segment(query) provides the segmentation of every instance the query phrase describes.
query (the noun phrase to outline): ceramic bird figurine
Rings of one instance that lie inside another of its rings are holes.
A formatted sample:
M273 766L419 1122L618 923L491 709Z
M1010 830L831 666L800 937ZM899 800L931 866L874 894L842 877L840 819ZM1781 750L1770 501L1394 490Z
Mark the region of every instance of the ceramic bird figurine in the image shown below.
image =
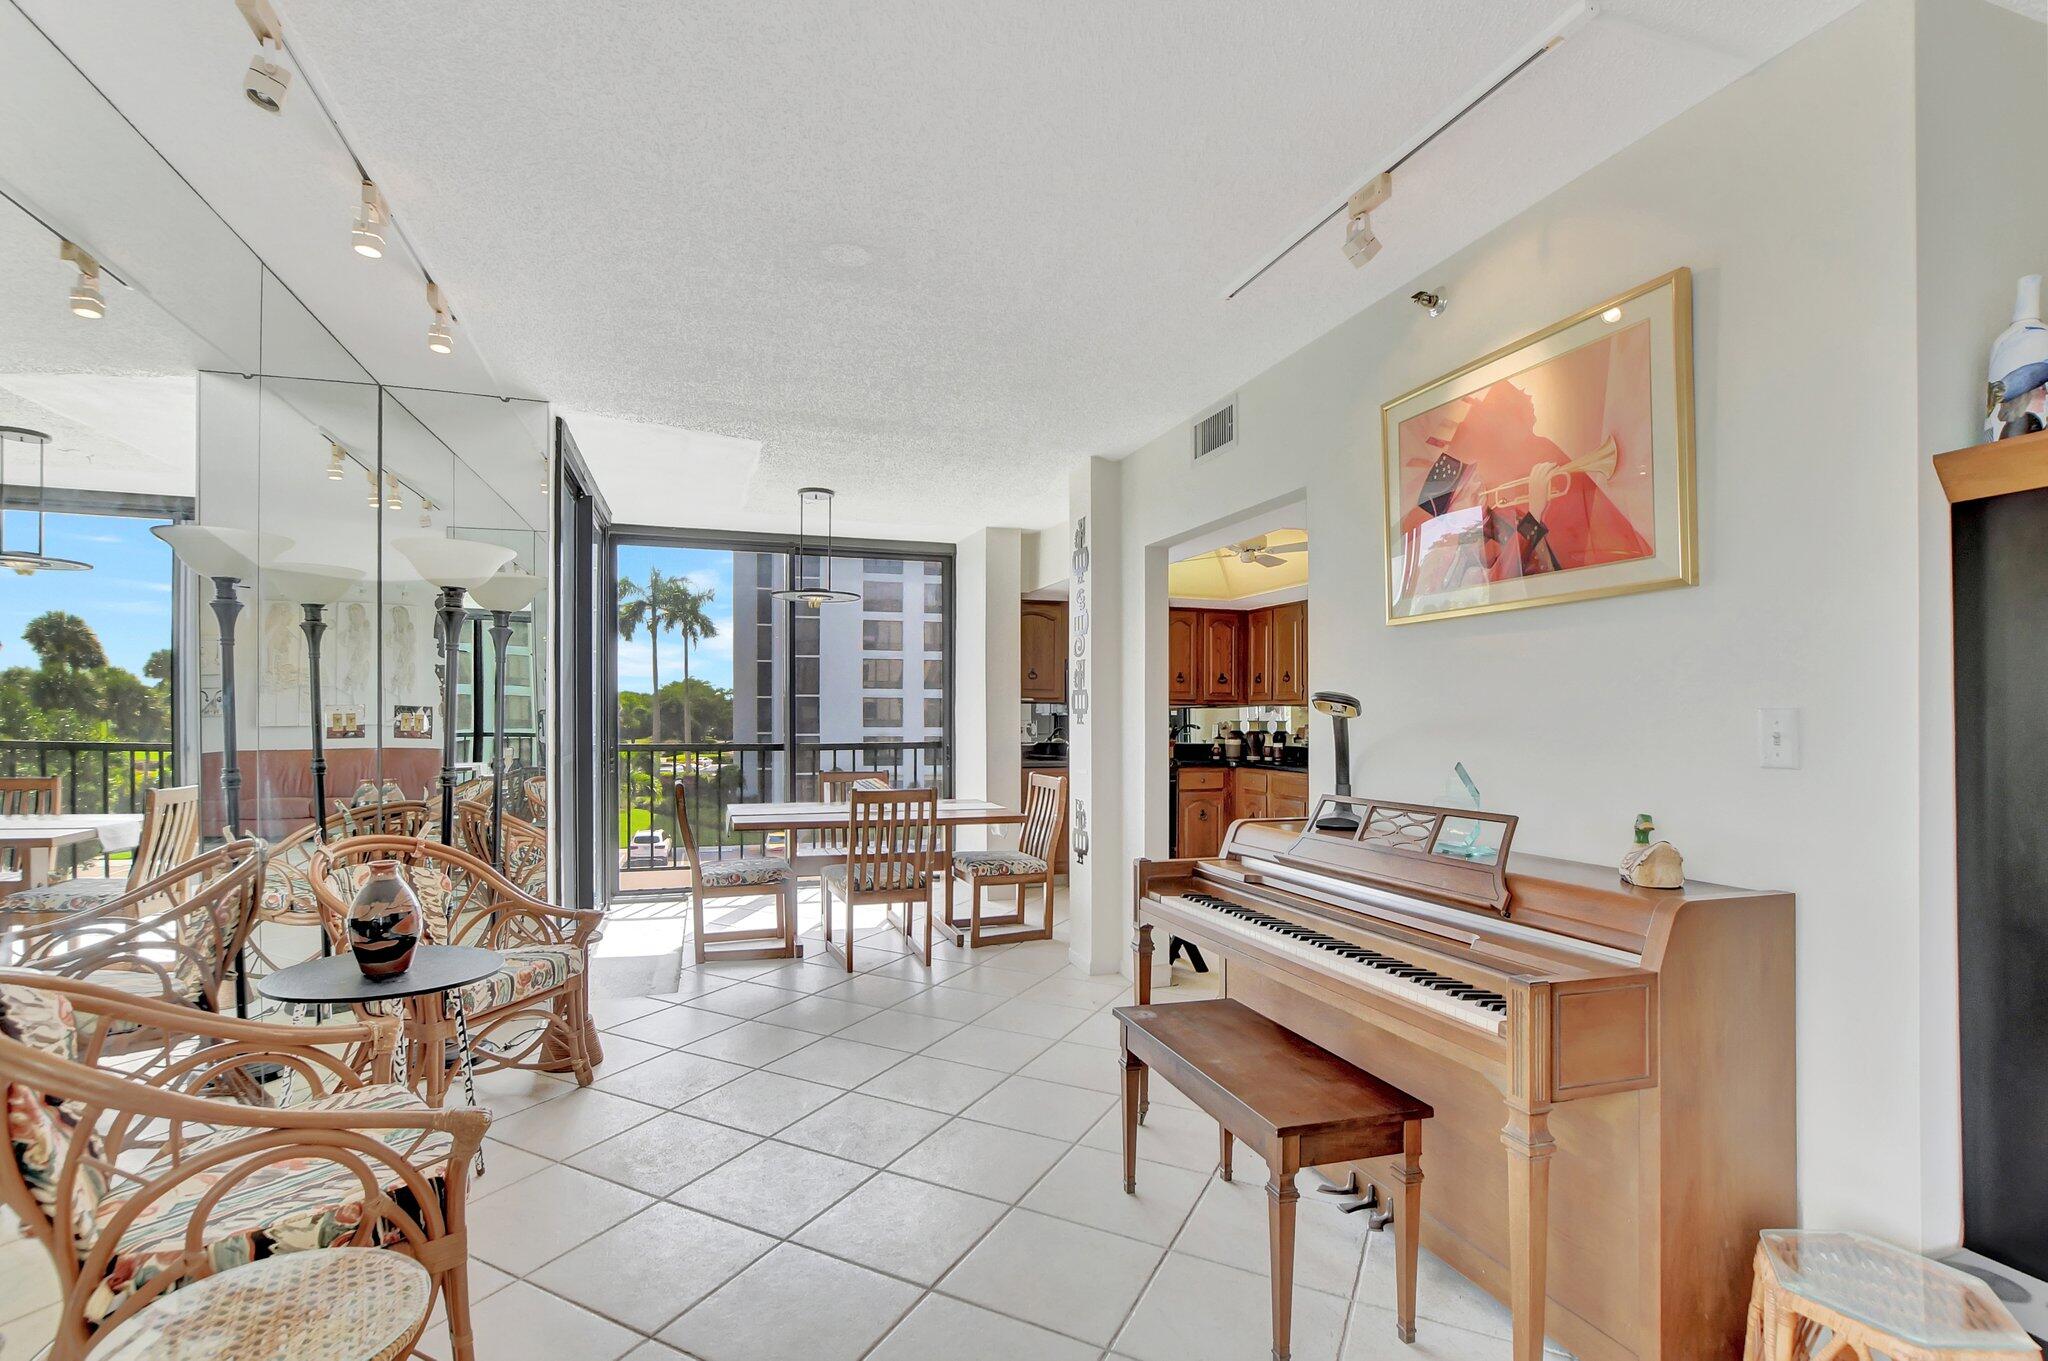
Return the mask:
M1684 883L1682 856L1668 841L1651 841L1650 835L1655 829L1654 821L1648 812L1637 815L1634 825L1634 843L1622 859L1619 867L1622 880L1636 886L1654 888L1676 888Z

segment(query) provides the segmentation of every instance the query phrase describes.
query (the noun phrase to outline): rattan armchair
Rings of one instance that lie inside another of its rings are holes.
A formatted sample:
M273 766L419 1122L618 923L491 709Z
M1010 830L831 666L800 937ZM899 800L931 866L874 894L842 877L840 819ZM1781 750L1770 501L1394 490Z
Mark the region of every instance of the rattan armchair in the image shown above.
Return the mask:
M67 978L89 980L128 994L215 1013L222 1011L222 996L252 925L264 866L261 843L246 838L205 852L103 904L8 932L6 963Z
M389 1247L418 1259L444 1296L454 1357L473 1361L467 1276L467 1171L489 1123L489 1113L468 1107L434 1110L389 1079L398 1026L383 1017L313 1029L223 1018L90 984L19 970L0 970L0 1088L6 1099L11 1155L0 1160L0 1199L51 1254L61 1297L52 1352L55 1361L77 1361L99 1336L169 1290L261 1257L335 1247ZM108 1057L106 1037L135 1029L180 1031L179 1058L138 1076ZM247 1104L204 1096L255 1082L282 1089L283 1105ZM335 1048L370 1053L368 1083Z
M503 855L501 860L491 854L491 810L488 800L468 800L457 805L457 845L472 856L501 867L503 875L530 897L546 900L549 868L547 834L545 829L507 812L502 815Z
M432 1105L441 1104L454 1066L448 1057L457 1034L456 1005L464 1008L477 1072L509 1067L573 1073L579 1085L588 1085L602 1054L588 1002L588 959L604 918L600 911L557 907L525 893L480 858L423 837L363 836L316 849L308 876L335 949L346 949L346 913L368 862L395 859L420 900L427 942L482 947L503 953L506 963L496 974L438 998L438 1006L411 1009L405 1038L408 1069Z

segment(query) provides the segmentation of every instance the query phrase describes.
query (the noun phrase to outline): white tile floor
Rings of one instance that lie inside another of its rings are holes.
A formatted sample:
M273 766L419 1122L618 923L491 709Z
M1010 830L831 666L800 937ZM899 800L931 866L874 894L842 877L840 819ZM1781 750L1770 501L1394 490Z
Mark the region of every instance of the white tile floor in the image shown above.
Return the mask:
M928 976L883 929L863 928L857 978L810 963L678 965L682 913L640 906L593 975L608 1058L593 1089L545 1076L482 1077L479 1098L496 1112L487 1176L476 1185L472 1211L475 1317L480 1361L652 1361L686 1355L706 1361L971 1361L975 1358L1063 1361L1255 1361L1268 1355L1264 1193L1257 1158L1241 1153L1237 1183L1215 1179L1216 1127L1156 1081L1134 1198L1121 1195L1113 1007L1128 998L1123 980L1079 975L1061 941L951 950ZM1307 1193L1299 1227L1294 1353L1304 1361L1486 1361L1507 1356L1507 1313L1425 1252L1415 1346L1393 1337L1391 1242ZM32 1356L51 1328L55 1287L40 1247L22 1239L0 1246L0 1353ZM422 1345L444 1358L447 1335L435 1326Z

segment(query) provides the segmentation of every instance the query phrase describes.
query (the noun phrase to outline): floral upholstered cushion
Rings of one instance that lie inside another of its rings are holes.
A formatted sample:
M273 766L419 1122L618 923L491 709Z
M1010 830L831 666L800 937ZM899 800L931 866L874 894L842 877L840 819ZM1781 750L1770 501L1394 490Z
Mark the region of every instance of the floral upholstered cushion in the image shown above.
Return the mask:
M461 1002L473 1018L478 1013L494 1010L561 985L584 970L584 952L570 947L546 947L537 946L502 950L506 963L495 973L460 989Z
M59 1206L59 1183L79 1132L77 1103L67 1106L25 1083L12 1082L5 1089L5 1117L11 1155L36 1204L62 1233L64 1225L54 1221L69 1218L75 1247L82 1255L96 1236L108 1187L98 1138L88 1133L68 1205ZM78 1060L78 1032L72 1003L62 993L12 984L0 984L0 1034L72 1063Z
M862 872L854 877L853 890L861 892L888 890L925 888L929 882L929 877L925 872L899 864L883 867L890 872L878 876L873 867L863 867ZM844 891L848 880L848 866L844 862L825 865L819 876Z
M743 857L704 861L701 868L701 882L708 887L721 887L762 884L779 884L792 876L791 862L778 857L763 856Z
M952 858L955 868L968 876L1027 876L1044 874L1047 868L1046 860L1017 851L989 850L985 851L964 851L955 853Z
M295 1157L257 1167L228 1190L205 1216L200 1252L215 1271L288 1252L323 1248L350 1241L361 1227L365 1212L363 1183L356 1173L327 1158ZM85 1308L88 1319L106 1318L133 1289L183 1262L188 1229L200 1203L220 1182L235 1175L246 1162L237 1158L186 1177L142 1210L124 1232L105 1277ZM427 1105L414 1093L396 1084L364 1086L309 1100L293 1109L316 1111L425 1111ZM453 1143L448 1135L409 1129L364 1130L416 1166L429 1170L437 1194L445 1186L440 1171ZM417 1216L420 1209L412 1193L385 1164L369 1164L401 1213ZM256 1132L225 1127L187 1146L182 1157L188 1160ZM102 1224L123 1208L127 1198L116 1196L100 1206ZM169 1169L161 1160L138 1174L151 1181Z
M70 879L18 890L0 901L0 912L68 913L84 911L100 906L120 896L127 887L125 879L108 878L104 879Z

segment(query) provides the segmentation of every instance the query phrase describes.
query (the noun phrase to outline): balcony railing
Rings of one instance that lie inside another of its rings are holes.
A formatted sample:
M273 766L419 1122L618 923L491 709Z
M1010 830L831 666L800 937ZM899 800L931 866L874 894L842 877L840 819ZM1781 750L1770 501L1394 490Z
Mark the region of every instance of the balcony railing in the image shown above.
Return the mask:
M12 739L0 739L0 777L61 776L65 810L83 813L142 813L145 790L175 784L174 751L170 743ZM99 859L101 873L112 873L111 858L103 854Z
M726 810L735 803L816 799L820 771L871 770L884 773L895 787L946 787L945 742L925 741L827 743L804 741L796 743L794 776L785 768L790 753L783 743L698 742L684 743L625 741L618 746L619 869L622 891L658 891L680 885L672 871L687 864L677 833L673 790L681 784L685 807L702 858L711 860L768 851L759 835L743 836L726 830Z

